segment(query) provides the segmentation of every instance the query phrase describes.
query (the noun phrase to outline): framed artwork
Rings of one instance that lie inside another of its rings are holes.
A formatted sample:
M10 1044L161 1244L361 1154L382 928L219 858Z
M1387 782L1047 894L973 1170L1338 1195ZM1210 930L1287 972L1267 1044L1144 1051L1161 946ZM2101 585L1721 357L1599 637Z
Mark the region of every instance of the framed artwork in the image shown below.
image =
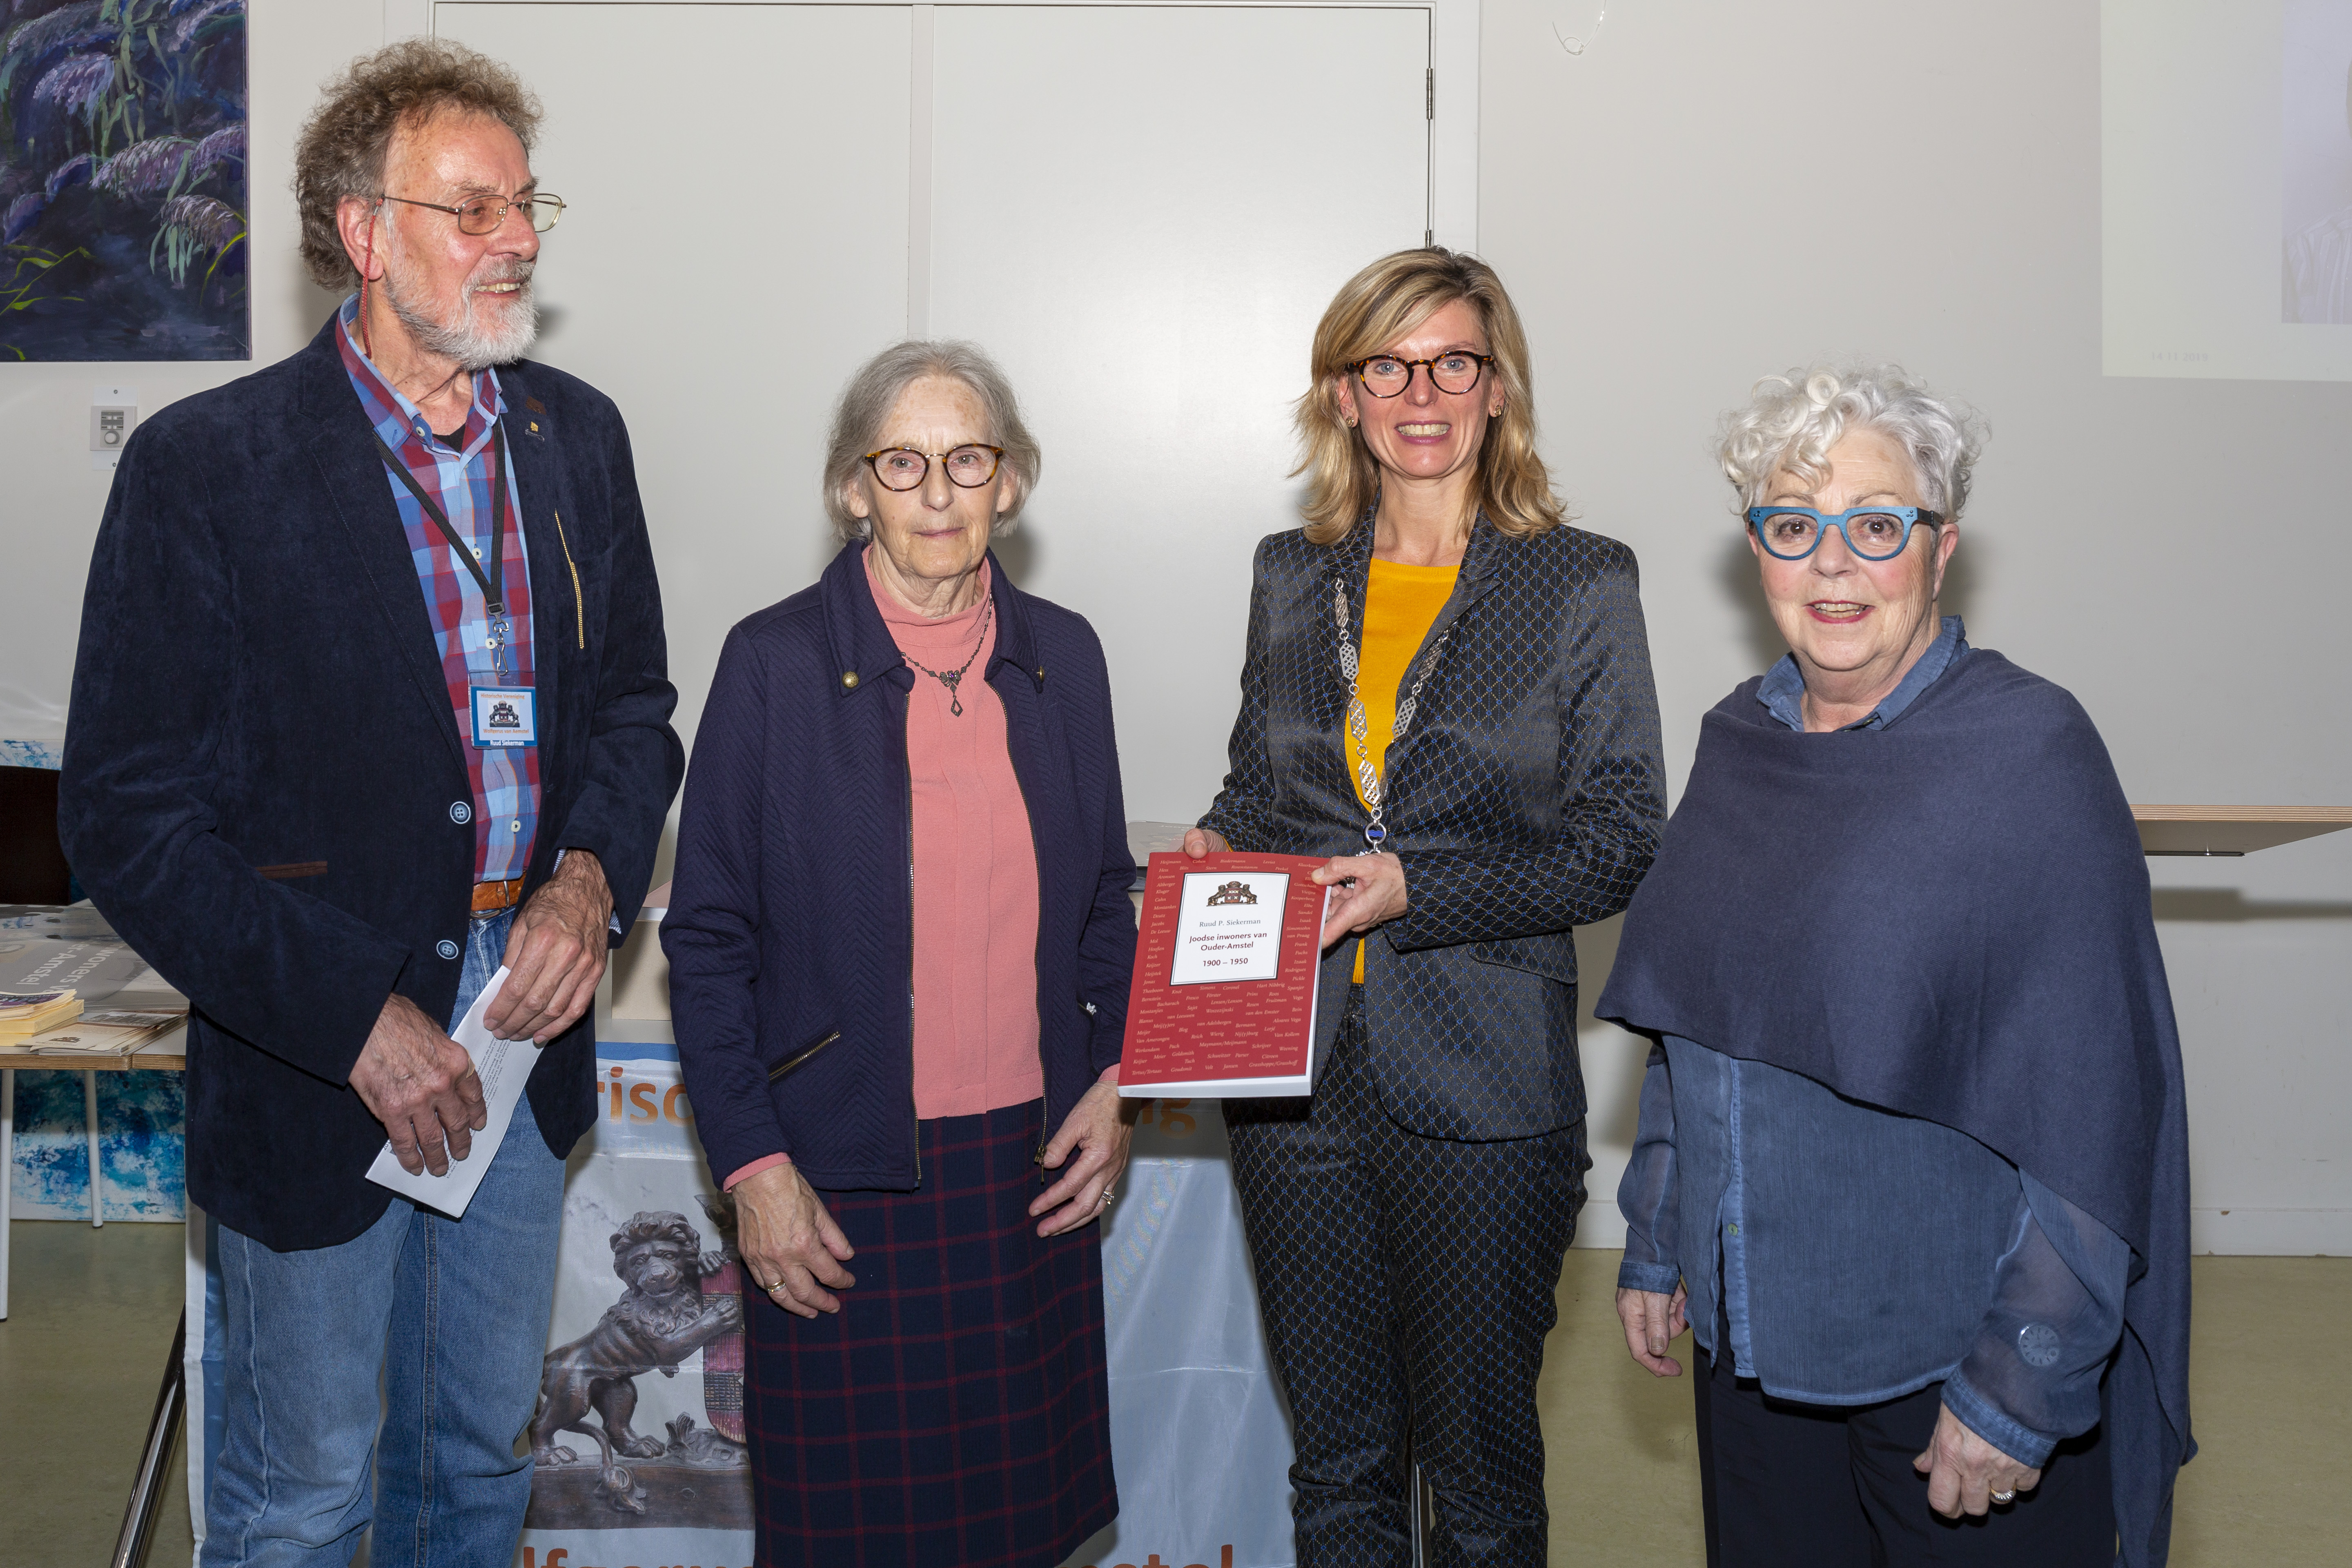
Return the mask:
M0 362L244 360L251 356L247 279L247 66L244 0L14 0L0 16Z

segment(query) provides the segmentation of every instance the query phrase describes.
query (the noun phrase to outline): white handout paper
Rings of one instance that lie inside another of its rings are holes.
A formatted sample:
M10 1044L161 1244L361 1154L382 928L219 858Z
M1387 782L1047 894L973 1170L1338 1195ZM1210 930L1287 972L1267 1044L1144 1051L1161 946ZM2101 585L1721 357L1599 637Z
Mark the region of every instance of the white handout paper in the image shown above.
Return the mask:
M486 1012L499 995L509 971L501 965L449 1037L469 1054L480 1079L487 1112L486 1127L473 1133L470 1152L465 1160L450 1159L446 1174L436 1176L427 1170L412 1174L401 1166L388 1140L368 1172L368 1180L457 1219L462 1217L509 1130L514 1110L540 1055L541 1047L528 1037L504 1041L492 1036L482 1022Z

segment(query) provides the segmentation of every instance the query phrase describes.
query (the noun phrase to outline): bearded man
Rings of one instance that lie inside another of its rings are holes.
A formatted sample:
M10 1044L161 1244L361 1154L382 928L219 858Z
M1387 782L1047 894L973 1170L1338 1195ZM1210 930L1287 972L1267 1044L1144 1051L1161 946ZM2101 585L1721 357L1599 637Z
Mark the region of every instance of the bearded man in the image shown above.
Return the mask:
M114 926L192 1001L187 1079L188 1194L218 1222L226 1420L207 1497L205 1565L346 1563L372 1522L373 1564L509 1563L530 1486L514 1443L530 1417L551 1310L565 1153L593 1119L592 998L625 914L642 902L661 826L682 773L656 584L625 427L613 402L571 376L520 359L535 336L531 274L561 201L538 190L528 158L539 110L509 69L449 43L411 39L361 60L331 86L302 133L295 166L304 259L323 287L355 289L305 351L257 374L173 405L138 430L123 454L94 551L73 689L59 816L70 860ZM486 1126L483 1085L467 1051L448 1037L502 963L510 973L484 1016L493 1036L543 1046L496 1151L472 1140ZM462 1220L394 1196L365 1175L386 1142L411 1173L488 1162Z

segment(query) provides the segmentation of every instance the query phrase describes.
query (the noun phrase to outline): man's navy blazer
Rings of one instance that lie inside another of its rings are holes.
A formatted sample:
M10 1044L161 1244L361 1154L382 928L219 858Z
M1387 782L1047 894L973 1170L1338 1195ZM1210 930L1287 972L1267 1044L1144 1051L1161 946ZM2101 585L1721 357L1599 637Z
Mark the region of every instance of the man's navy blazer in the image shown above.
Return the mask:
M118 931L191 1000L187 1075L187 1192L220 1222L279 1251L337 1245L366 1230L391 1199L363 1176L386 1136L347 1080L389 994L405 994L437 1022L448 1018L460 978L476 856L470 774L426 607L383 457L333 343L332 318L306 349L277 365L166 407L137 429L123 453L96 542L84 605L60 789L59 829L75 872ZM656 577L625 426L612 401L571 375L524 361L499 369L532 593L541 799L525 897L545 881L562 847L597 854L625 923L643 900L661 826L683 772ZM593 1118L593 1014L548 1045L528 1085L534 1115L551 1150L563 1155Z

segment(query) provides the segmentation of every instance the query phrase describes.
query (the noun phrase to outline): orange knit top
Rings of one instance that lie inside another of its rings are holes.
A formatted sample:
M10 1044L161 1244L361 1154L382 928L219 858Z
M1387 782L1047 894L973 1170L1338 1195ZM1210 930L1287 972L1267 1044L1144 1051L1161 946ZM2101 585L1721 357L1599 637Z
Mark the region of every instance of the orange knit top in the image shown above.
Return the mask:
M1367 718L1369 752L1377 773L1385 780L1385 752L1393 737L1400 690L1410 664L1454 588L1459 566L1423 567L1373 558L1370 563L1357 687ZM1347 770L1360 800L1363 795L1355 741L1343 727L1341 738ZM1352 979L1360 984L1364 978L1364 941L1359 937Z

